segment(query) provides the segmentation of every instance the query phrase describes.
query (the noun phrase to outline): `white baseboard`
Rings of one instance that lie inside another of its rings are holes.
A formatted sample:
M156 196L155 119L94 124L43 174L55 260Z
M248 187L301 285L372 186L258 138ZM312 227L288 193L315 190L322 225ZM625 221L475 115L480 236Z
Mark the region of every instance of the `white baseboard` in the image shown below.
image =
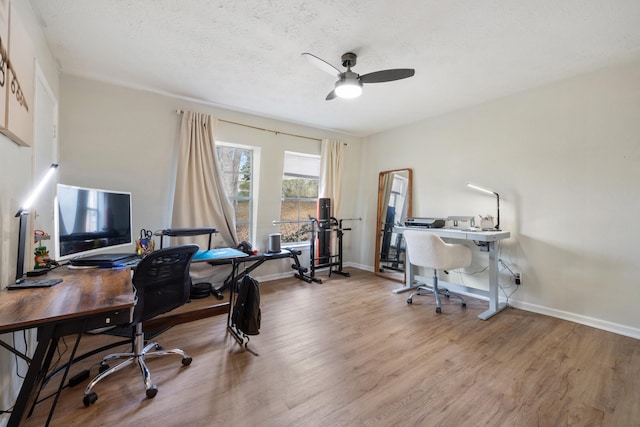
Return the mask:
M614 333L638 339L640 339L640 329L607 321L573 313L519 301L512 298L509 301L509 306L519 309L549 316L570 321ZM476 289L453 283L439 281L443 286L447 287L452 291L467 296L481 299L488 300L488 296L487 291ZM430 279L416 275L416 280L428 284L430 283ZM500 296L499 303L506 303L506 299Z
M266 282L280 279L292 277L294 276L296 272L295 270L291 270L290 272L286 272L267 275L255 276L251 276L253 277L259 282Z
M357 263L351 262L347 262L342 265L345 267L352 267L360 269L366 271L370 272L374 272L374 270L373 266L364 265Z
M512 298L509 301L509 306L519 309L570 321L614 333L638 339L640 339L640 329L603 320L573 313L519 301ZM440 283L447 287L454 292L467 296L481 299L488 300L487 291L480 290L462 285L440 281ZM415 279L429 285L430 281L425 278L417 275ZM499 303L507 303L506 299L500 296Z
M510 306L519 309L553 317L577 323L640 340L640 329L591 317L516 300L512 298L508 301ZM466 296L487 300L486 291L479 290L461 285L450 283L445 283L450 286L451 290ZM292 276L296 272L292 270L292 272L263 276L256 278L260 281L268 281ZM373 267L356 263L349 262L344 264L345 267L352 267L371 272L373 272ZM416 280L429 284L431 280L417 275ZM504 298L500 298L500 302L505 302Z
M570 321L588 326L626 336L638 339L640 339L640 329L599 319L564 311L528 303L516 300L510 299L509 305L515 308L550 316Z

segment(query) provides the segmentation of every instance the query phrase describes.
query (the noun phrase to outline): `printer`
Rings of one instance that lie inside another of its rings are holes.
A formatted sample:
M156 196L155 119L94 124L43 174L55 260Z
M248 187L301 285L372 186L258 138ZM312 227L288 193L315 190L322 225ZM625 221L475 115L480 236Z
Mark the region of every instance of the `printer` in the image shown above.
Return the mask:
M441 218L428 218L410 217L405 219L404 224L407 227L433 228L442 228L445 224L445 220Z

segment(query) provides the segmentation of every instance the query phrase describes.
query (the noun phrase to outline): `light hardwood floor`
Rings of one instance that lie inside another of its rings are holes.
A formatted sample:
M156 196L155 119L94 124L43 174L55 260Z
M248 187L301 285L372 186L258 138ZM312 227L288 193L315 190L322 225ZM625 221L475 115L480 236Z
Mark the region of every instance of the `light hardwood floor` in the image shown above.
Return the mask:
M352 278L321 275L324 284L310 284L291 278L261 284L262 327L260 335L251 338L250 347L259 353L257 357L242 349L225 331L225 315L177 326L161 335L158 340L166 347L181 347L193 357L192 366L182 367L179 358L167 357L148 362L159 391L155 399L146 399L138 368L126 369L97 386L98 402L86 409L81 402L85 383L64 390L51 424L55 426L405 426L640 426L640 341L558 319L509 308L485 322L476 317L489 303L468 297L466 310L453 300L444 303L442 315L436 315L432 297L415 297L413 306L406 303L407 294L392 294L397 284L351 268ZM26 426L43 426L47 404L40 404ZM97 373L98 356L73 367L74 373L92 364L92 376ZM92 346L105 337L89 337L82 345Z

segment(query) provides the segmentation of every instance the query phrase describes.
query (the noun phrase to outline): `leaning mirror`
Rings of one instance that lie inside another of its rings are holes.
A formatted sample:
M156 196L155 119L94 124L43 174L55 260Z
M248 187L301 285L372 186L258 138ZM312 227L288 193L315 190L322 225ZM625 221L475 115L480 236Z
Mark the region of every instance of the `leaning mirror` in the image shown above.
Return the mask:
M412 195L412 169L398 169L380 172L379 176L376 233L376 252L374 265L376 274L400 282L404 282L405 276L405 245L401 234L397 233L394 227L398 225L403 225L404 219L411 215Z

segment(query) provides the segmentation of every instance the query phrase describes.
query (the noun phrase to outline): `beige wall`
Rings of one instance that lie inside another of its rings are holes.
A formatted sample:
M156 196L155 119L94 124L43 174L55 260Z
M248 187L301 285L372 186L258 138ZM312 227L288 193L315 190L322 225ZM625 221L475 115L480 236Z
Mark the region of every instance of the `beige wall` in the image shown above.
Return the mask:
M61 80L62 89L60 123L60 183L128 191L132 191L134 231L144 227L155 230L171 227L172 195L175 173L176 149L181 118L175 109L192 110L211 114L218 118L264 128L317 138L337 138L349 143L346 152L348 168L345 172L345 190L343 207L339 217L352 217L355 210L356 183L359 178L360 139L312 128L207 106L156 94L106 84L66 75ZM257 228L255 246L263 250L267 248L268 235L279 230L271 223L280 217L281 185L284 151L293 151L320 154L320 145L318 141L300 138L220 122L214 132L217 140L233 143L260 147L260 159L257 195ZM282 273L291 273L290 260L265 263L256 273L261 277ZM345 239L347 249L359 236L357 230ZM308 252L303 257L308 264Z
M414 169L414 215L425 216L494 214L495 199L467 188L467 181L491 188L501 193L501 225L514 236L503 244L501 256L513 270L523 273L523 284L510 300L514 306L562 317L639 337L640 321L630 301L638 300L640 290L634 283L633 236L640 235L634 213L640 210L640 199L637 192L639 153L637 147L640 61L601 70L471 108L366 138L364 142L326 131L225 110L68 76L62 79L61 120L61 182L127 190L134 193L134 227L164 228L170 221L171 186L179 121L175 108L208 112L224 119L316 137L339 137L349 142L344 207L341 217L363 217L345 237L346 262L372 270L377 177L380 170L410 167ZM257 246L265 248L268 234L275 231L270 221L279 217L279 193L283 151L318 152L318 143L222 123L215 132L218 140L261 147L259 186ZM256 275L267 277L291 271L287 262L263 265ZM486 273L451 277L471 286L486 289ZM476 253L472 272L486 265L486 253ZM501 284L511 285L510 275L503 271L500 275Z
M503 244L501 257L516 271L523 273L523 283L510 301L516 306L640 337L640 319L637 304L640 299L640 288L637 274L640 200L640 60L559 82L488 103L365 138L362 162L371 167L363 169L362 181L365 228L373 231L367 238L374 239L375 198L364 190L373 187L379 171L403 167L414 168L414 216L476 215L495 212L495 198L467 188L468 181L500 192L502 229L511 231L513 237ZM484 286L486 275L462 276L466 283ZM372 247L363 244L359 262L365 263L373 258ZM509 284L510 277L504 271L500 276L502 283ZM481 254L472 269L486 264Z
M32 174L32 148L20 147L0 133L0 169L2 176L0 184L0 287L4 287L15 275L15 269L18 225L14 215L31 188ZM39 26L27 2L13 2L13 7L19 15L33 42L36 61L49 85L56 96L58 96L59 87L58 76L54 59L51 56Z
M17 211L32 187L32 175L33 149L19 146L4 136L0 134L0 288L3 288L15 279L18 229L18 219L13 216ZM57 68L55 61L51 56L37 21L27 1L12 1L13 7L19 15L33 43L36 61L49 85L57 97L59 89ZM16 376L15 357L5 350L0 348L0 408L6 409L13 405L21 380ZM5 341L11 343L13 338L12 334L4 334L0 338ZM23 340L21 334L16 334L16 343L20 348ZM7 415L0 415L0 426L7 421ZM20 373L24 375L27 366L21 362ZM32 350L35 344L31 339Z

